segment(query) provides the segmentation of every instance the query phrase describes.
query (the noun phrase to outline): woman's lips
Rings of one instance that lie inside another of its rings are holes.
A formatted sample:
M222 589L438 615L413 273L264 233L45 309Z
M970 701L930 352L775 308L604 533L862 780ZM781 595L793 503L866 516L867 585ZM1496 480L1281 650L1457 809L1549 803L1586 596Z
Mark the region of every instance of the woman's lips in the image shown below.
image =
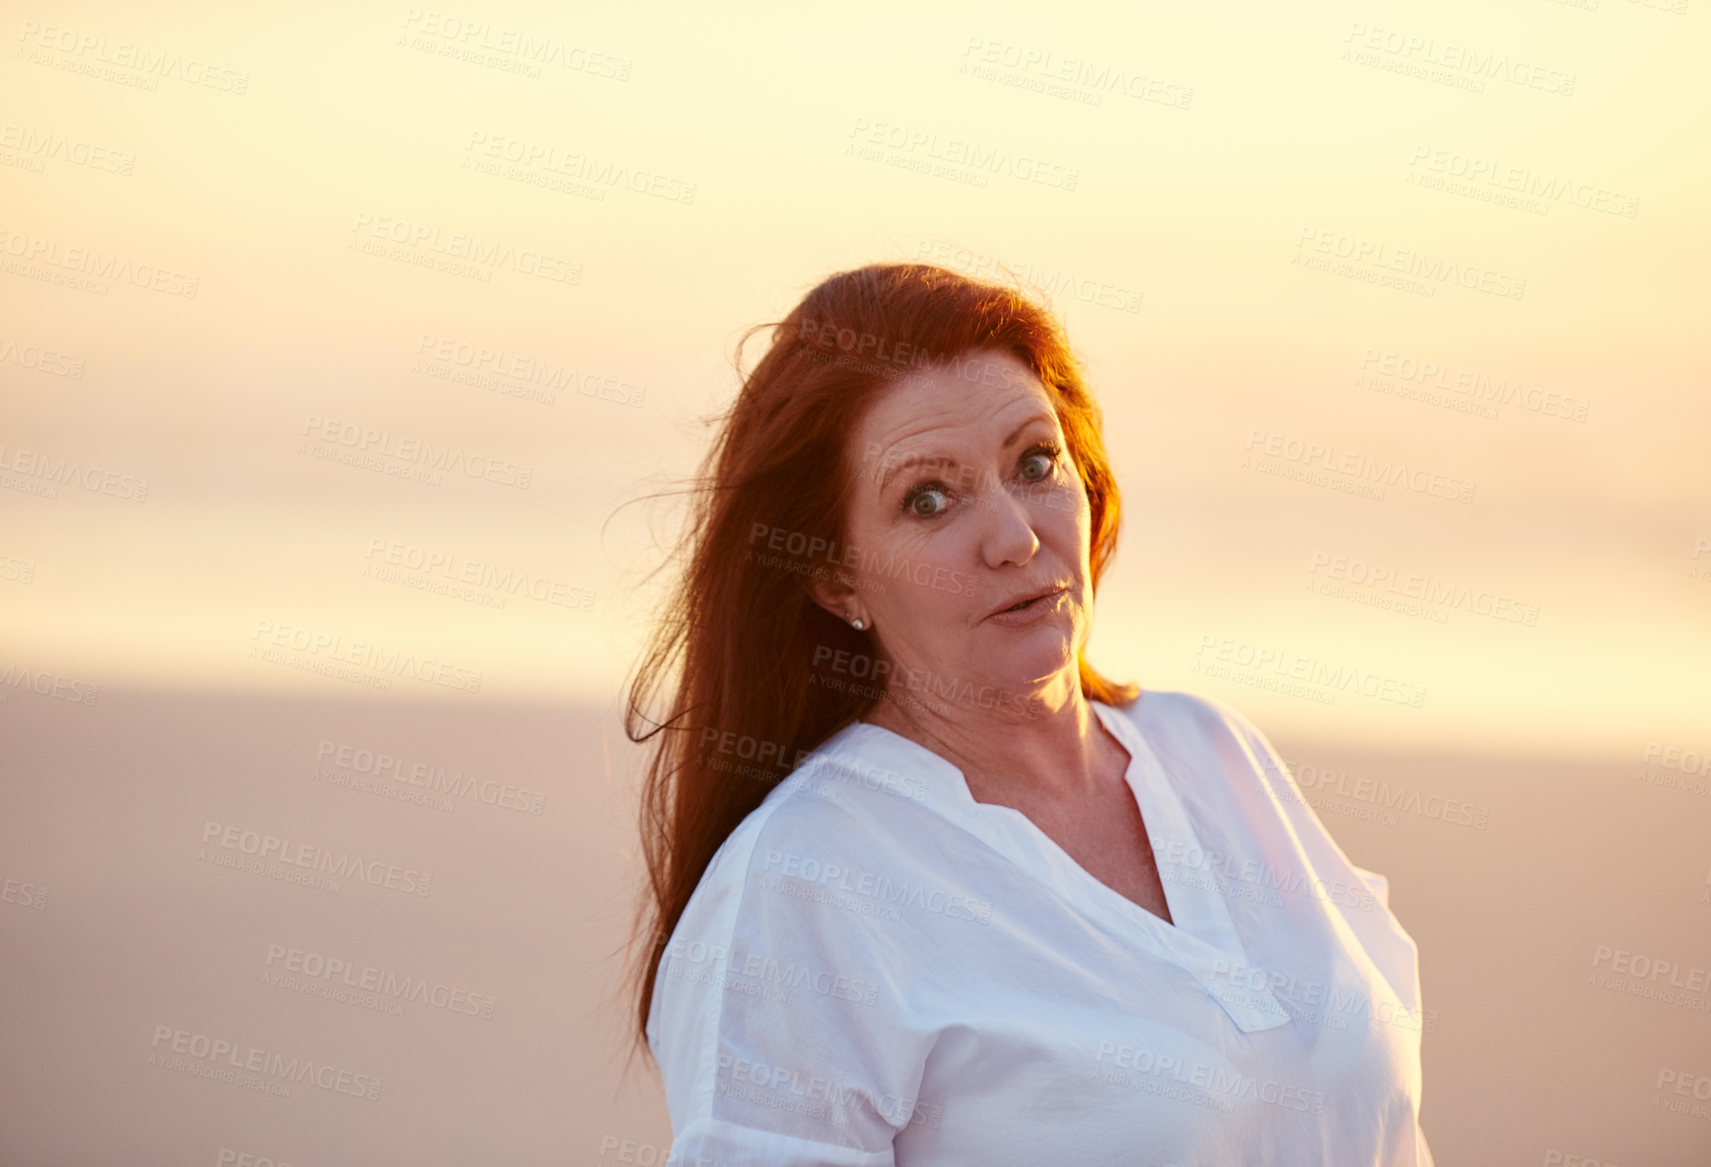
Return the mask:
M1022 603L1021 608L1013 605L992 612L986 617L986 621L1012 626L1030 623L1058 607L1057 600L1066 593L1066 588L1060 586L1017 603Z

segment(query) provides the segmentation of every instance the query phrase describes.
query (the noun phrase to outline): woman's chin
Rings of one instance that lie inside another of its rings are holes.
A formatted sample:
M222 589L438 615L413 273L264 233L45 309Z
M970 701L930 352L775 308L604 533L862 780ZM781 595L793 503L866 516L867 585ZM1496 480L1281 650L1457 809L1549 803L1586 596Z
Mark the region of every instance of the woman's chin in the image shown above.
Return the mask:
M1074 669L1076 662L1072 639L1067 630L1040 625L1024 630L1008 630L1015 639L1006 649L987 655L982 662L983 671L1007 678L1006 687L1022 696L1044 686L1067 668Z

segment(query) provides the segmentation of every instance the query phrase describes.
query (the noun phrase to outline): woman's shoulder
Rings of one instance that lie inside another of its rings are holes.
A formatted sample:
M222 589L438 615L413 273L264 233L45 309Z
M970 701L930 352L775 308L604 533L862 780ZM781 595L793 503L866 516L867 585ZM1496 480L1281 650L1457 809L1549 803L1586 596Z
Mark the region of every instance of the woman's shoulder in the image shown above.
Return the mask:
M1218 819L1229 814L1279 841L1279 854L1292 850L1343 911L1407 1001L1409 977L1418 949L1389 908L1390 882L1385 875L1354 863L1329 831L1269 736L1239 711L1219 699L1201 693L1149 691L1124 709L1142 725L1144 735L1170 772L1183 775L1183 801Z
M1185 804L1207 816L1230 821L1244 820L1250 827L1296 834L1303 829L1328 841L1330 837L1297 786L1289 766L1265 732L1230 704L1202 692L1150 690L1124 708Z
M890 850L897 842L899 817L925 804L927 786L922 776L884 750L857 721L827 738L816 747L743 818L718 850L703 877L703 882L739 884L749 876L786 867L793 872L806 862L813 866Z
M713 855L675 926L658 974L656 1013L681 1026L686 1017L756 1009L772 998L748 995L756 986L733 972L741 968L861 974L864 984L878 981L866 971L908 962L909 937L884 899L885 881L907 888L928 859L909 844L920 835L898 820L911 802L908 775L890 772L868 751L847 748L833 736L825 747L814 751L743 818Z
M1228 704L1208 694L1194 691L1144 688L1132 701L1112 707L1134 718L1149 718L1155 721L1180 722L1186 720L1203 723L1231 720L1244 720L1241 714Z
M1155 750L1179 756L1212 757L1241 771L1252 771L1256 766L1270 778L1287 780L1285 769L1265 733L1236 708L1209 694L1180 690L1143 690L1135 700L1117 709L1139 728Z

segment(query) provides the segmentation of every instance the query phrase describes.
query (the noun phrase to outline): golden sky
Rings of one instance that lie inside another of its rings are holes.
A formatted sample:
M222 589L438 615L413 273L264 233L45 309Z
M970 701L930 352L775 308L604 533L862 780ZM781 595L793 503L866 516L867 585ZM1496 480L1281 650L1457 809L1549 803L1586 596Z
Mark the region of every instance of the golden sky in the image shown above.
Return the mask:
M1218 695L1264 726L1356 742L1615 755L1711 747L1711 472L1707 472L1705 7L1529 2L1133 9L744 6L744 15L623 5L354 6L40 5L10 17L0 86L0 487L0 667L87 685L235 688L482 701L518 697L610 703L647 627L645 510L618 506L692 468L707 436L697 421L732 396L734 340L834 271L873 261L927 260L979 274L1005 262L1049 291L1098 390L1128 507L1119 563L1102 586L1093 655L1113 675ZM402 676L374 663L402 653L422 666Z

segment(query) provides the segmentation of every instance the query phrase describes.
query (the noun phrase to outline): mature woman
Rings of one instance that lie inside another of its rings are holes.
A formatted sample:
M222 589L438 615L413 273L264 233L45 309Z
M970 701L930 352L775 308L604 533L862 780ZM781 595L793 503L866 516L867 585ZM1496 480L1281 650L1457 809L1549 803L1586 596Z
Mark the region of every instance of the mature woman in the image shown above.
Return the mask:
M747 379L708 460L683 580L631 692L631 736L658 739L644 795L643 836L652 884L643 927L637 1023L661 1070L674 1129L673 1164L785 1165L1432 1164L1419 1124L1421 1007L1415 944L1388 909L1385 877L1354 866L1319 823L1263 733L1209 697L1115 684L1085 661L1096 584L1115 551L1120 506L1095 404L1056 321L1025 295L925 265L876 265L829 277L775 327L772 346ZM666 713L653 734L640 730L649 705Z

